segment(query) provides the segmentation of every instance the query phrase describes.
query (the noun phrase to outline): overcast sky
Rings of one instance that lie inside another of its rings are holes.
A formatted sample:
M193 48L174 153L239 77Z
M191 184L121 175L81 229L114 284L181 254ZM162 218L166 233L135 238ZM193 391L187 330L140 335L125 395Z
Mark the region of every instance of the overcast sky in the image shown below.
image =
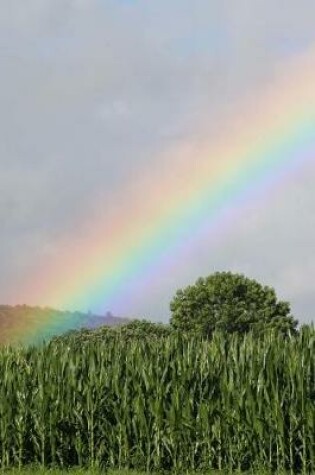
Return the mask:
M156 165L157 156L175 144L196 134L195 124L203 117L208 117L209 134L228 112L231 104L240 104L249 93L272 83L277 66L306 51L315 41L315 0L159 0L123 1L88 0L1 0L0 5L0 54L1 64L0 87L0 303L19 304L14 295L15 286L31 278L38 262L45 260L51 249L72 233L80 233L80 221L100 199L108 207L113 193L123 193L130 180L137 179L141 169ZM185 257L186 265L177 273L176 264L146 289L141 298L126 298L124 311L130 315L166 321L169 315L168 302L176 289L216 270L238 271L275 287L279 296L291 302L294 314L302 322L315 320L315 156L313 161L301 166L286 185L273 194L273 199L259 200L243 209L236 224L217 242L203 238L195 243ZM108 309L120 313L121 309Z

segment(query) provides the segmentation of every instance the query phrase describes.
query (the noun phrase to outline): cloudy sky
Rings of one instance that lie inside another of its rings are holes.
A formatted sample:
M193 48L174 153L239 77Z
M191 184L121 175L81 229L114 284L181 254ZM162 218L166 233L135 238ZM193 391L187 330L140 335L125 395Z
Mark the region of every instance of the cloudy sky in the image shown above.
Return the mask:
M158 0L112 0L2 0L0 4L0 54L1 64L0 87L0 303L37 303L17 300L15 288L31 280L39 263L63 251L57 247L71 235L84 233L79 224L94 210L105 219L113 196L123 195L131 182L139 180L142 171L158 166L158 157L183 140L196 139L196 125L206 117L209 136L223 123L231 107L236 107L250 94L271 84L278 66L306 51L315 43L315 0ZM169 300L176 289L216 270L230 270L240 272L275 287L279 296L291 302L294 314L302 322L314 320L315 292L315 159L301 165L294 175L268 199L260 199L245 206L237 220L219 241L200 238L185 256L185 267L181 261L179 273L175 265L157 278L151 286L143 284L141 297L127 299L128 307L109 309L118 314L123 311L131 316L145 316L154 320L167 321Z

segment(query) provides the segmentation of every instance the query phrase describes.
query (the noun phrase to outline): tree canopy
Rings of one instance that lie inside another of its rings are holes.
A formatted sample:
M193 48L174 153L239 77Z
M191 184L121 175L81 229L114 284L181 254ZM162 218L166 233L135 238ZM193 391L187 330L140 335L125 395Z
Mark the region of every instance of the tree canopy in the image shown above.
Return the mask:
M228 272L217 272L207 277L198 279L194 285L178 290L170 304L170 308L172 313L170 323L173 328L185 332L195 332L209 337L216 330L230 333L234 332L243 333L251 331L257 334L270 330L276 330L284 334L296 331L297 322L290 313L290 306L288 302L279 301L273 288L262 285L256 281L239 274Z

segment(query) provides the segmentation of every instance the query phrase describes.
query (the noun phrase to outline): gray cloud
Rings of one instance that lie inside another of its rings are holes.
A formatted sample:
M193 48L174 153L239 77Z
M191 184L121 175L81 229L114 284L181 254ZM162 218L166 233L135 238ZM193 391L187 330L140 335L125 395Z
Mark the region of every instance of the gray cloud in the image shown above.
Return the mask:
M176 143L195 135L198 122L207 118L210 137L234 106L241 103L246 94L273 81L278 66L288 58L306 49L315 39L313 24L315 5L313 0L275 2L258 0L224 1L162 1L32 0L22 3L17 0L6 0L0 4L0 55L1 59L0 116L0 191L1 244L0 301L13 303L15 285L33 273L37 261L54 252L61 238L71 234L81 220L98 201L110 202L111 197L139 175L139 170L153 166L159 153ZM251 274L276 286L285 297L294 301L297 314L308 319L313 306L311 278L315 272L315 264L308 256L314 252L313 212L315 197L313 189L314 166L310 165L306 176L284 189L275 202L260 206L256 203L236 225L231 240L227 235L221 243L198 242L188 258L186 271L178 275L175 269L161 279L141 302L129 301L131 314L146 314L158 319L168 317L167 302L175 287L215 268L235 268Z

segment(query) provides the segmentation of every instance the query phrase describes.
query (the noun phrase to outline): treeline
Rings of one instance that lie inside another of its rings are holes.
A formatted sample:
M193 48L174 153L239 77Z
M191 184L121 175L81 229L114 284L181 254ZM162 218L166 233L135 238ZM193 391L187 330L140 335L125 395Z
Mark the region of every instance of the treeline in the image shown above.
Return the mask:
M120 325L110 326L105 325L94 329L84 328L75 330L71 330L51 339L51 343L69 343L73 346L95 342L99 342L119 339L124 342L131 341L137 341L150 340L154 341L164 339L172 336L176 338L179 334L188 337L199 337L211 340L214 334L206 336L197 331L190 330L185 332L177 329L171 324L155 323L145 320L135 319L127 323L124 323ZM275 329L266 329L264 333L258 336L254 335L256 339L263 339L270 335L278 335L283 338L290 338L290 336L296 336L301 333L315 330L313 324L308 325L304 324L300 329L295 331L292 335L284 335ZM214 333L228 336L229 334L218 329ZM241 337L245 337L247 333L243 334L237 333Z
M315 328L308 327L293 336L285 337L279 333L267 334L262 338L258 338L250 332L245 335L214 333L210 339L174 334L160 338L122 338L120 334L103 335L101 339L86 339L85 344L77 345L74 338L42 346L22 349L3 348L0 352L0 463L2 467L21 466L31 463L38 463L44 466L95 466L157 471L172 470L182 474L187 470L232 469L246 470L265 469L274 472L284 470L294 473L315 473L315 357Z
M83 328L75 330L71 330L53 338L51 341L52 343L63 342L69 342L73 344L80 344L92 342L100 342L106 340L119 338L123 341L134 340L155 340L177 334L173 327L169 324L155 323L145 320L135 319L129 322L120 325L110 326L105 325L94 329L87 328Z
M210 338L216 330L227 334L236 333L244 335L249 332L261 338L266 332L275 331L284 336L296 335L298 322L291 313L290 303L277 299L275 290L243 275L229 272L217 272L207 277L198 279L195 284L178 290L170 303L171 316L169 325L137 321L133 323L126 319L121 319L108 315L104 317L96 316L91 313L86 314L79 312L63 312L47 308L29 307L24 305L15 307L0 306L0 343L41 343L64 334L66 339L70 337L82 342L91 338L98 340L106 334L114 335L118 332L122 338L126 339L134 335L142 336L161 337L176 332L201 336ZM121 330L109 330L105 326L128 323ZM103 327L91 332L90 327Z

